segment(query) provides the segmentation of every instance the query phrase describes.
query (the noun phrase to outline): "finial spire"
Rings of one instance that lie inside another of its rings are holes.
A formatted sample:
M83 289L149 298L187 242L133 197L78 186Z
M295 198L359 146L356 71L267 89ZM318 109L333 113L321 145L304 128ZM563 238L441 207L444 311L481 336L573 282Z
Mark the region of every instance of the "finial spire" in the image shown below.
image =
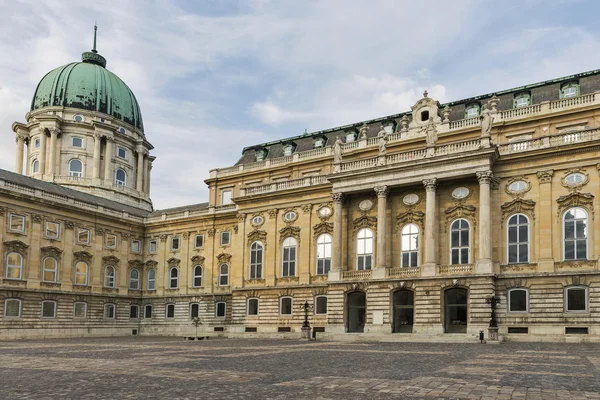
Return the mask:
M96 48L97 36L97 25L95 21L94 28L94 34L93 47L91 51L84 52L82 55L82 61L85 62L95 64L105 68L106 66L106 59L98 53Z
M94 30L94 34L93 47L92 51L93 53L97 53L96 45L97 33L97 25L95 20Z

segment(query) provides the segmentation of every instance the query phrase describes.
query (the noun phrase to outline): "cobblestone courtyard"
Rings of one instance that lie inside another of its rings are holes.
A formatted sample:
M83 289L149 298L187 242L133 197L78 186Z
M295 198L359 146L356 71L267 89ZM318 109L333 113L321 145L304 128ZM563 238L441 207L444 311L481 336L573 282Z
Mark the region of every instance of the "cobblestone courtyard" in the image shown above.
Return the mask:
M208 341L188 342L173 338L113 338L7 342L0 342L0 399L375 399L600 399L600 344L527 344L505 343L499 346L468 344L298 342L279 340L239 340L217 339Z

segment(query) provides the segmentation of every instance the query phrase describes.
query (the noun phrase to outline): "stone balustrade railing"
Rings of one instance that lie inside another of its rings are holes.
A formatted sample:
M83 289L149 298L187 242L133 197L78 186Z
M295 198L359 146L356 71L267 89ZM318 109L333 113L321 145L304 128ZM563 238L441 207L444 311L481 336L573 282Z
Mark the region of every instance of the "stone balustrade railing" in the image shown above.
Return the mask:
M467 127L478 126L481 124L479 117L475 117L473 118L463 119L455 121L451 121L449 126L450 130L458 129L462 129Z
M370 279L372 274L372 270L352 270L350 271L342 271L341 278L344 279L353 280L357 280Z
M589 129L575 132L570 132L552 136L546 136L542 138L539 138L500 145L498 146L499 154L504 155L518 153L544 148L564 146L582 142L587 142L595 140L600 140L600 129Z
M440 275L463 274L469 274L473 273L475 268L473 264L458 264L454 265L439 265L437 268L437 274Z
M240 197L245 196L255 195L294 188L318 185L327 183L327 180L325 176L311 176L313 177L308 177L285 181L264 185L242 188L240 192Z
M386 277L391 278L396 278L410 276L420 276L421 272L421 271L420 267L409 267L405 268L394 268L388 269L386 273Z

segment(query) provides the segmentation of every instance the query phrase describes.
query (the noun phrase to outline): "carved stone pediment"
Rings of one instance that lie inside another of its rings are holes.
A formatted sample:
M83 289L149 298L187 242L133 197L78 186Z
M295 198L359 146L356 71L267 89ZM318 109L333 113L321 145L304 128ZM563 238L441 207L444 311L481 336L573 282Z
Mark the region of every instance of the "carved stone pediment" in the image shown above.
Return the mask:
M145 266L149 268L155 268L157 266L158 262L154 260L149 260L145 262Z
M471 205L459 204L445 210L445 231L447 231L448 224L452 221L456 219L462 218L467 219L470 223L475 224L475 212L476 208Z
M535 215L534 211L535 207L535 202L532 200L525 200L521 198L517 198L512 201L508 202L501 205L502 215L502 221L504 222L508 216L518 213L524 213L529 215L533 219L535 219Z
M130 267L136 267L140 268L143 267L144 264L143 263L141 260L137 260L133 259L135 260L129 260L128 263Z
M582 207L589 211L592 218L594 218L594 214L593 203L594 197L592 194L588 193L573 192L566 195L562 196L557 199L558 206L559 204L557 218L559 221L563 213L567 209L573 207Z
M266 231L255 229L248 234L248 245L256 241L259 241L262 242L264 246L266 243L267 234Z
M415 211L411 209L403 213L397 215L396 219L397 223L396 227L396 231L398 231L405 225L410 223L414 223L418 225L423 229L424 213L420 211Z
M80 252L75 252L73 253L75 260L80 260L87 261L89 262L92 258L92 254L86 251L78 251Z
M181 260L176 258L172 257L167 260L167 264L172 267L175 266L179 266Z
M193 264L198 264L203 265L205 260L205 257L197 255L193 257L192 256L191 260Z
M45 257L45 256L49 256L57 258L60 258L61 253L62 255L62 250L56 247L52 246L46 246L40 248L42 256Z
M333 223L324 221L320 223L313 226L314 233L314 237L316 238L322 234L326 233L331 234L333 234Z
M287 225L287 226L279 230L280 236L280 242L283 242L287 237L291 237L295 238L299 243L300 239L300 234L301 228L296 226Z
M25 243L21 241L17 240L13 240L9 241L3 241L4 247L7 251L14 251L22 253L24 253L29 246Z
M112 255L110 256L108 256L102 257L103 263L115 265L119 263L120 259Z
M230 254L224 253L219 253L221 254L217 255L217 260L218 258L219 263L229 263L231 259L232 256Z
M362 215L362 216L353 220L353 228L355 233L359 230L363 228L368 228L375 229L377 224L377 218L372 216Z

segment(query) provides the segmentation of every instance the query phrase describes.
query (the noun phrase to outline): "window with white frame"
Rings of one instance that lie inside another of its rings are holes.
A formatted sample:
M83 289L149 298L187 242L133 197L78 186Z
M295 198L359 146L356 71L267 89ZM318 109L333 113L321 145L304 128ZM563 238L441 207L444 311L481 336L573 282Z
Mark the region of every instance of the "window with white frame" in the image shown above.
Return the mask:
M140 278L140 273L138 269L132 269L130 270L129 279L129 289L132 290L139 290Z
M192 286L197 288L202 287L203 271L203 267L200 265L195 265L193 268L193 279Z
M15 232L19 232L21 233L25 231L25 216L23 216L15 214L10 214L9 217L9 230Z
M314 313L318 315L321 314L327 314L327 296L316 296L315 298L315 302Z
M199 234L194 236L194 246L196 249L205 247L204 246L204 235Z
M153 311L152 305L148 304L147 303L144 307L144 318L149 319L153 318L152 317L152 309Z
M115 319L116 317L116 305L111 303L108 303L104 305L104 318L107 319Z
M109 288L115 288L116 278L116 271L114 266L113 266L107 265L109 266L105 266L104 273L104 287Z
M5 300L4 307L4 317L11 318L20 318L22 315L22 301L19 299L10 298Z
M154 240L148 240L148 252L153 254L157 252L157 240L152 239Z
M480 105L478 104L470 104L466 106L465 111L465 119L474 118L479 116L480 112Z
M264 161L268 153L266 149L257 149L259 150L255 150L255 159L257 162Z
M232 203L232 190L222 190L221 193L221 205L227 205Z
M87 316L87 303L85 302L74 302L73 317L77 319L85 319Z
M41 317L44 318L55 318L56 316L56 308L57 304L55 301L51 300L43 300L41 304Z
M55 222L47 221L46 220L45 227L45 237L49 239L59 239L60 233L60 224Z
M515 108L519 108L524 107L531 105L531 95L528 93L520 93L515 96L514 99L513 107Z
M127 174L126 173L123 169L119 168L118 168L115 173L115 182L117 185L124 186L126 185L126 178Z
M294 147L292 144L288 144L283 147L283 155L286 156L291 156L293 153Z
M86 262L82 261L77 261L75 264L75 279L74 284L76 285L83 286L87 286L88 282L88 265Z
M71 146L74 147L79 148L83 148L83 138L79 137L72 137L72 139Z
M147 290L150 291L155 290L156 288L156 271L155 269L151 269L148 271L147 280Z
M226 316L226 303L224 302L217 302L215 305L215 316L221 318L225 318Z
M401 267L405 268L410 267L415 267L419 265L419 230L416 224L411 223L404 226L401 231Z
M570 312L588 312L588 286L571 286L565 288L564 296L565 298L565 311Z
M69 176L74 177L82 177L83 175L83 165L81 161L77 159L74 159L69 162Z
M282 253L282 277L292 277L296 275L296 261L297 247L297 243L296 239L292 237L289 237L284 240L283 244Z
M293 311L292 306L292 297L281 297L280 300L280 315L292 315Z
M199 303L190 303L189 308L190 319L199 318Z
M345 137L346 139L346 143L350 143L355 141L356 139L356 133L354 132L348 132Z
M8 279L21 280L23 276L23 257L20 253L14 252L9 252L6 257L6 278Z
M370 229L364 228L359 231L357 237L357 270L368 270L372 269L373 259L373 233Z
M259 312L259 299L257 298L249 298L247 301L247 315L252 316L257 316Z
M469 264L470 248L469 243L470 226L467 220L463 219L454 220L451 225L450 235L451 253L450 258L451 264Z
M576 207L566 211L563 218L564 256L564 260L583 260L587 259L588 219L587 211L580 207Z
M225 231L220 233L220 245L222 246L226 246L230 245L230 233L229 231Z
M87 286L88 282L88 264L83 261L76 261L74 268L74 284L78 286Z
M175 236L171 237L170 245L171 251L179 251L180 247L180 237L178 236Z
M167 304L166 307L166 313L165 315L167 319L173 319L175 316L175 304Z
M31 167L32 169L32 173L34 174L39 173L39 160L35 159L32 163Z
M141 253L141 241L139 240L134 239L131 243L131 249L133 253Z
M264 248L261 242L253 242L250 247L250 268L249 279L262 279L263 256L264 252Z
M324 137L320 136L316 138L315 137L314 144L314 148L321 148L325 146L325 141Z
M115 249L117 246L117 236L113 234L106 234L105 237L105 246L110 249Z
M508 245L508 264L519 263L529 263L529 219L523 214L515 214L509 218L507 223Z
M127 150L124 148L119 146L118 148L117 146L117 157L124 159L128 158L127 157Z
M507 294L508 312L528 312L529 308L529 290L525 288L512 288L514 289L509 289Z
M317 239L317 249L316 253L317 257L317 268L316 275L327 275L331 268L332 241L331 235L325 233L320 235Z
M131 306L130 304L130 319L139 319L139 305L132 304Z
M560 98L569 98L576 97L580 95L580 87L578 83L576 82L572 82L562 85L560 92Z
M178 287L178 269L175 267L171 267L169 273L169 289L177 289Z
M79 244L90 244L90 237L91 237L89 229L82 228L78 228L77 233L77 240Z
M57 281L58 266L58 262L55 258L51 257L45 257L42 262L42 278L43 282L52 283L56 283Z
M228 286L229 270L229 268L228 264L221 264L219 267L219 286Z

